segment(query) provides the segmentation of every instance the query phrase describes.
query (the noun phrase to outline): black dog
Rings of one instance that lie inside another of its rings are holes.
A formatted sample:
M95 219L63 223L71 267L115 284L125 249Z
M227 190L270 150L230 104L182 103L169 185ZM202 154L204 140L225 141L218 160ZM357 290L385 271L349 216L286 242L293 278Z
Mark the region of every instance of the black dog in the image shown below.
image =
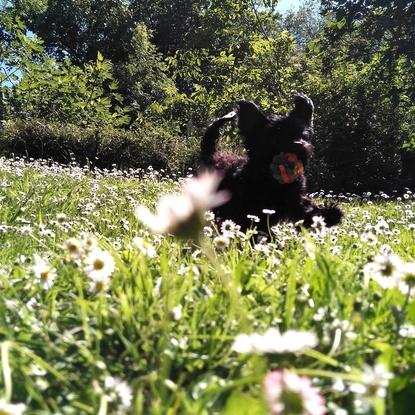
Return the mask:
M261 221L255 224L259 230L267 232L269 226L283 220L300 221L307 227L313 225L313 216L322 216L327 226L337 225L342 217L342 211L335 205L316 206L306 195L306 188L304 170L312 154L313 148L310 142L312 135L312 124L314 107L311 99L304 95L297 95L294 99L294 109L285 115L275 115L267 116L251 101L238 101L236 110L216 120L207 128L201 144L201 162L204 167L217 169L223 172L223 178L219 188L229 190L231 194L231 200L213 211L219 220L231 219L245 229L252 225L252 220L246 215L256 215ZM230 152L218 152L217 147L220 127L236 118L247 155L239 156ZM265 209L276 211L268 219Z

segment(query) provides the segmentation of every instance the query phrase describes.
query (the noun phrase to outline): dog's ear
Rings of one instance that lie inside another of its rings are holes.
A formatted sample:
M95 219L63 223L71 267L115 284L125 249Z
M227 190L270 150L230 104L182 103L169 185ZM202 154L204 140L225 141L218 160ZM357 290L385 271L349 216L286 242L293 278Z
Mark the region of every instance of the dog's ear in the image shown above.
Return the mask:
M314 108L314 105L311 99L307 96L303 94L296 94L293 99L294 103L294 109L290 112L290 116L295 118L302 122L304 126L308 126L312 124Z
M256 104L251 101L239 100L238 102L237 100L238 108L237 112L238 116L238 122L237 124L241 134L245 135L248 134L257 128L265 125L266 121L266 117Z

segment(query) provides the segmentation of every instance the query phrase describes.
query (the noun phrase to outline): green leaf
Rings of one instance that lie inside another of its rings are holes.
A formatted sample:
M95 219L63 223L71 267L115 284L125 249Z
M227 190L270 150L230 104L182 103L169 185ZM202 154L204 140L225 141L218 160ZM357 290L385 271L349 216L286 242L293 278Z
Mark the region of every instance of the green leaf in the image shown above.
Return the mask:
M255 398L239 391L234 391L227 401L225 409L222 415L266 415L267 413L266 409L262 400L258 398Z

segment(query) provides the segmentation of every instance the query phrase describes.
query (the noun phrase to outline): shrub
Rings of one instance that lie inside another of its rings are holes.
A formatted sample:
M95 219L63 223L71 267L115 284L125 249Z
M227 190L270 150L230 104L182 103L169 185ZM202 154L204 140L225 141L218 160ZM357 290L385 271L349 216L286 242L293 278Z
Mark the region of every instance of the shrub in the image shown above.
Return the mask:
M70 124L64 125L49 123L39 120L23 121L19 120L6 124L0 136L0 152L4 155L24 156L39 159L51 159L60 163L67 163L75 161L82 165L90 165L91 167L110 168L115 165L119 168L145 168L151 165L157 169L164 169L168 171L182 171L186 168L195 164L198 146L196 140L185 140L155 127L143 126L137 131L128 131L119 129L109 126L84 128Z

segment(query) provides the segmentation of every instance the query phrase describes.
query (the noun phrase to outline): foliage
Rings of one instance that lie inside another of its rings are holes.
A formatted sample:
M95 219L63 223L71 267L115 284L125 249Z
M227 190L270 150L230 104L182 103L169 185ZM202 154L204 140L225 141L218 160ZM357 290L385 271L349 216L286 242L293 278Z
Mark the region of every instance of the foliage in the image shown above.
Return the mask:
M176 86L167 75L167 68L161 55L157 52L156 48L151 41L151 37L147 28L143 24L138 24L135 28L131 43L131 50L125 62L121 62L113 67L114 77L119 80L118 91L125 98L125 103L130 105L135 109L134 114L134 118L140 118L135 122L142 120L143 116L142 112L155 103L164 101L176 93Z
M349 44L345 58L364 63L370 63L374 54L379 60L379 66L381 82L389 83L390 87L388 92L393 107L400 112L397 122L399 126L399 133L407 143L407 147L411 147L412 139L408 137L415 129L412 116L415 93L413 82L408 79L408 75L413 72L415 57L415 49L413 40L415 35L415 2L398 0L389 1L377 0L370 2L343 2L328 0L322 0L324 11L333 13L336 19L325 29L325 45L338 45L345 41Z
M59 121L63 123L75 123L79 125L106 125L121 126L129 122L128 107L121 108L123 97L116 92L117 84L112 75L112 64L99 53L95 61L88 64L83 68L74 65L67 59L62 62L58 62L45 54L42 40L34 36L27 36L25 27L19 18L6 11L2 11L0 22L6 41L2 42L4 52L0 61L0 88L2 100L2 119L14 118L42 118L52 121Z
M370 54L383 48L386 43L387 47L387 57L395 60L397 56L404 56L411 60L415 60L415 46L413 40L415 36L415 28L414 24L415 12L415 5L413 1L407 0L393 0L389 1L381 0L363 1L361 0L356 2L332 0L322 0L323 9L327 12L333 12L336 20L329 28L329 34L335 37L341 36L344 33L354 31L358 33L359 58L365 55L370 58Z
M6 13L0 9L0 36L1 40L0 47L0 65L1 69L0 76L0 84L3 90L4 84L8 83L12 84L18 82L18 69L24 61L36 58L37 54L42 51L41 42L36 37L32 38L25 37L25 26L19 17Z
M99 51L114 63L126 61L134 28L134 21L125 2L115 2L111 0L84 0L80 1L72 0L40 0L36 2L29 0L16 0L11 3L24 20L30 30L37 34L43 39L47 52L52 54L57 60L64 60L69 57L71 61L80 66L94 60Z
M298 10L290 10L283 16L282 23L282 27L294 35L299 48L304 49L310 41L314 40L320 36L326 25L326 19L320 13L320 1L312 0L306 0L299 6Z
M70 163L75 162L82 165L110 169L116 166L123 168L145 168L151 165L155 168L178 172L184 171L186 167L194 164L197 155L193 142L185 142L179 137L170 134L161 129L149 128L144 124L139 130L127 131L104 125L81 127L69 124L65 125L36 120L18 121L7 123L0 137L0 150L3 154L23 156L38 159L51 159L61 163Z
M312 78L316 106L315 135L316 159L311 167L310 177L315 189L327 188L339 191L361 192L366 191L392 190L400 187L402 163L399 151L404 142L401 131L402 119L404 112L392 102L390 90L394 86L383 78L383 68L379 54L375 54L368 64L348 62L343 56L348 51L338 47L337 50L320 51L323 55L328 54L331 58L331 67L324 70L325 74L320 78ZM398 76L392 82L399 82ZM315 54L317 49L310 51Z
M129 122L128 107L122 108L122 96L116 92L117 86L112 74L112 65L110 61L104 59L99 53L96 61L89 64L83 69L71 64L68 59L59 64L52 58L46 57L41 62L35 61L26 61L21 68L21 81L13 88L12 97L12 103L16 117L24 118L42 118L52 121L59 121L63 123L73 123L81 126L106 125L121 126Z
M183 92L173 96L165 102L166 106L160 108L162 117L181 121L186 127L186 134L193 136L200 136L203 130L211 118L231 108L237 99L246 98L254 100L264 109L270 111L284 111L290 106L289 100L293 90L299 85L301 77L299 73L301 69L300 63L296 60L294 38L287 32L282 32L272 38L267 39L259 35L252 35L249 44L249 52L239 57L236 45L228 50L221 51L218 55L212 55L205 49L191 51L187 50L177 52L174 57L168 59L173 78L177 84L181 85Z

